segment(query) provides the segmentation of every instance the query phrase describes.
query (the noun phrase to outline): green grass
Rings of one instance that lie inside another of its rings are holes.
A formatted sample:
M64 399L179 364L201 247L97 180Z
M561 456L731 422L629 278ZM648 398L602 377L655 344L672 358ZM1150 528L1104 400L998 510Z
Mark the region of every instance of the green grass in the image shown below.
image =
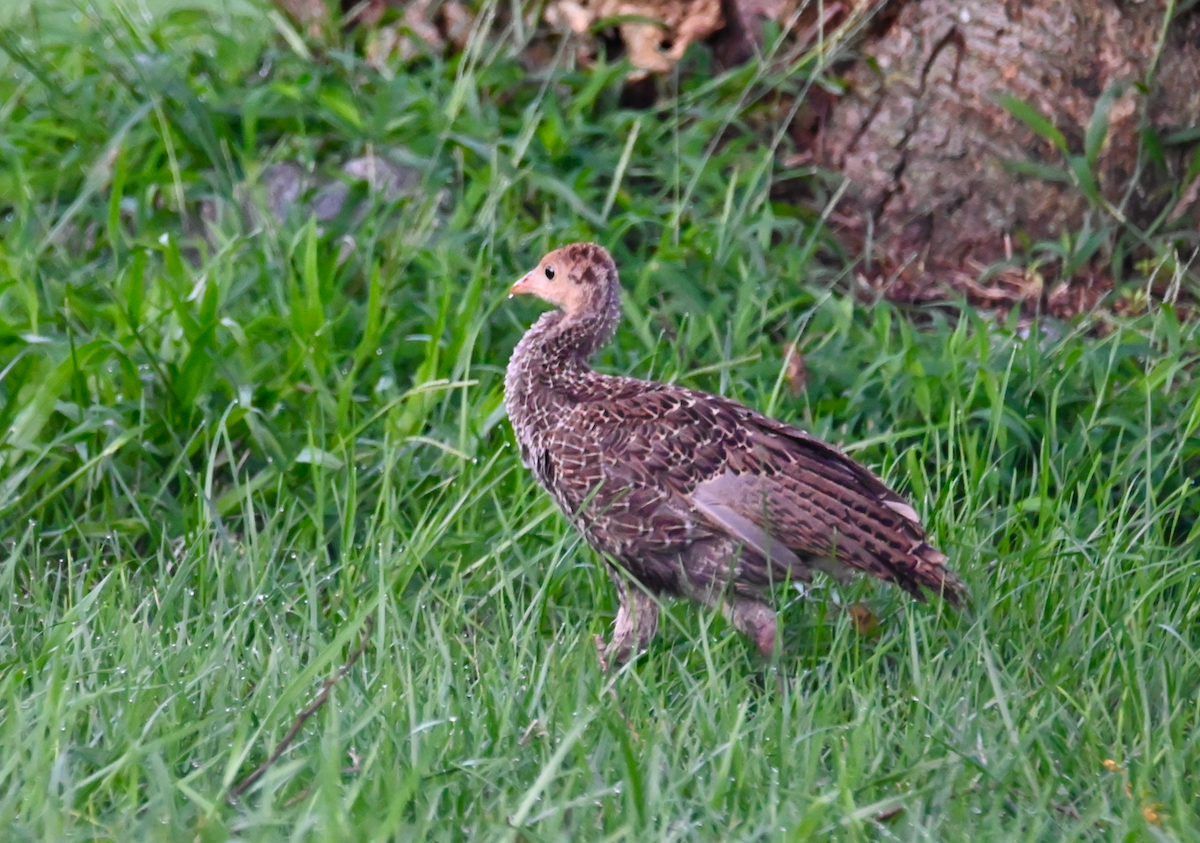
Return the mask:
M769 132L773 87L800 94L823 70L813 58L777 77L751 66L707 84L685 74L657 113L618 110L621 66L526 72L512 56L517 27L450 60L432 56L382 77L341 47L298 56L266 17L243 4L157 12L124 0L30 13L0 32L0 839L52 839L1189 841L1200 839L1200 554L1198 330L1163 307L1097 335L1090 324L1036 326L1029 337L979 317L855 302L848 259L821 226L836 176L777 170ZM783 595L784 651L767 665L717 615L673 604L649 653L615 675L600 672L590 636L606 632L616 606L603 572L519 464L501 404L502 367L536 308L504 297L508 284L548 247L585 236L611 245L623 270L627 320L600 366L722 392L842 443L909 493L976 596L962 615L868 582ZM314 225L298 208L282 223L242 205L270 163L293 159L327 172L374 148L421 170L422 191L387 204L357 188L373 212ZM353 650L365 618L374 619L367 648L287 752L239 802L227 800ZM800 337L810 373L806 395L793 398L781 373L785 344ZM878 636L862 638L838 606L860 601L881 618ZM811 197L801 208L771 201L781 184Z

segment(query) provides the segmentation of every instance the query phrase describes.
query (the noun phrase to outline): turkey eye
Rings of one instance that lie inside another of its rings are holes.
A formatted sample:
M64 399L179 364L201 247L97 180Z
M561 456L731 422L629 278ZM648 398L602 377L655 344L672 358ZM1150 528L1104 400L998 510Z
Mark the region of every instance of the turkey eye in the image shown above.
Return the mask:
M548 280L553 280L555 276L555 270L553 266L547 266L544 271L545 275Z

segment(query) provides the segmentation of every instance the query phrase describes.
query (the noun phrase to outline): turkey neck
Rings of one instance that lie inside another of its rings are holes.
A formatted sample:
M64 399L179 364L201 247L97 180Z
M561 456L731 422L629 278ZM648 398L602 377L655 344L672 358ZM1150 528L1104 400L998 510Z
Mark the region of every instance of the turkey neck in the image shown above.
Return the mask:
M589 358L613 337L620 314L619 287L614 278L604 291L602 300L574 314L553 311L543 314L518 343L508 365L505 382L505 396L508 413L518 438L525 447L554 421L554 409L582 400L590 385L600 376L590 367Z

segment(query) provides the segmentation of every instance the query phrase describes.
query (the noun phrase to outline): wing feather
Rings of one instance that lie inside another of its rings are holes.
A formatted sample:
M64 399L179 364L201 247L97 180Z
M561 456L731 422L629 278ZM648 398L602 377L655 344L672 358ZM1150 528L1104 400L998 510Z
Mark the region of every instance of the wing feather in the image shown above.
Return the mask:
M722 533L782 569L795 569L811 558L826 557L893 582L920 597L920 585L938 591L957 603L966 590L944 566L945 557L928 544L915 509L869 470L824 441L726 399L670 385L607 377L591 382L597 393L582 397L560 422L582 439L575 445L582 451L598 454L605 482L595 496L598 508L629 510L605 525L615 534L635 529L640 519L653 518L671 540L662 547L668 553L708 531ZM620 504L623 493L637 506Z

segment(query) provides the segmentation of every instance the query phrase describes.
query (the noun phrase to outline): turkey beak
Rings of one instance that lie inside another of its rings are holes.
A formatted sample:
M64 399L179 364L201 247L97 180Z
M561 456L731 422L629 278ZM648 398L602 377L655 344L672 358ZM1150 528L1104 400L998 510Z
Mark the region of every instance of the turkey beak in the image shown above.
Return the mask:
M518 280L509 290L509 295L536 294L537 292L534 275L536 271L531 271Z

